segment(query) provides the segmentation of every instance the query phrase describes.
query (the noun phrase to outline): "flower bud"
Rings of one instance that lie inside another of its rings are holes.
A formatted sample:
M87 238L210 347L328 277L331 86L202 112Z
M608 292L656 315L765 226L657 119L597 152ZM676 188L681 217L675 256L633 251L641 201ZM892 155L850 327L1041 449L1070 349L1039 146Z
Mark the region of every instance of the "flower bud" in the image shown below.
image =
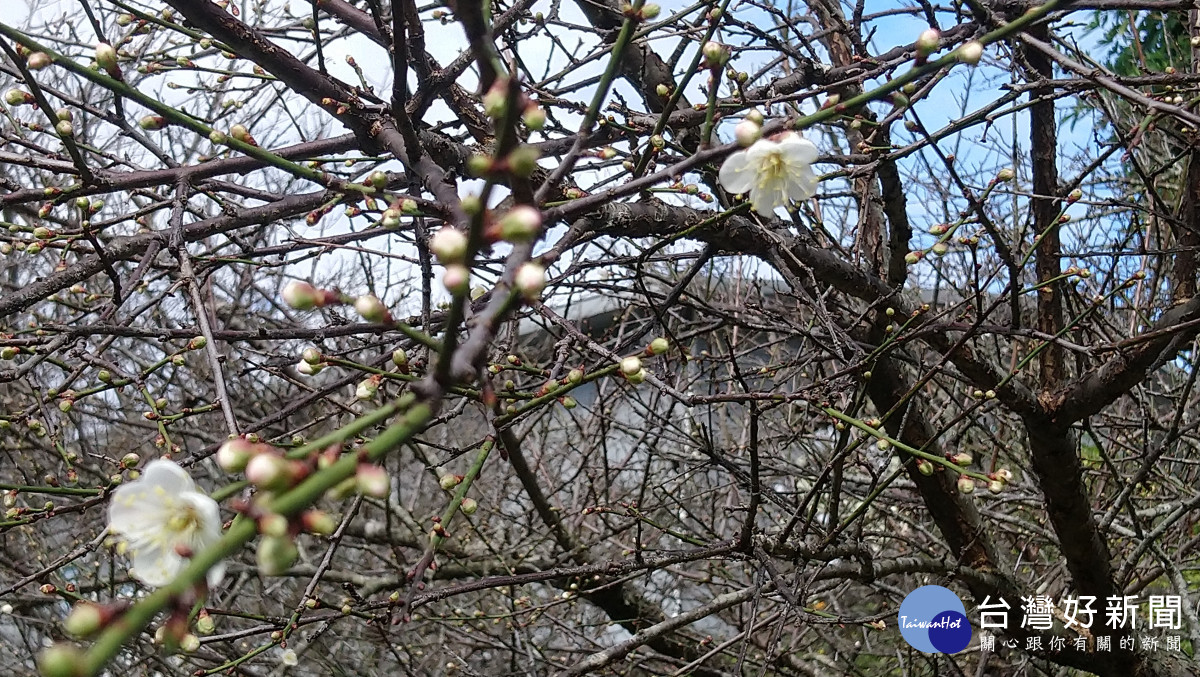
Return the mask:
M661 8L659 5L652 3L647 3L643 5L641 12L641 17L645 20L651 20L657 17L661 13Z
M225 145L229 139L225 133L216 130L209 132L209 138L210 142L216 145Z
M37 666L40 673L43 677L78 677L84 674L83 669L84 662L83 653L75 646L64 643L56 643L41 652L37 660Z
M289 523L287 518L280 514L276 513L268 513L258 517L258 531L266 536L282 537L287 535L289 530Z
M460 509L464 515L472 515L477 511L478 505L474 499L467 497L462 500L460 505Z
M957 482L957 490L964 495L973 493L975 489L975 483L974 479L966 475L961 475Z
M760 139L762 134L762 126L748 119L744 119L736 125L734 133L736 141L740 147L748 147Z
M626 376L631 376L642 370L642 364L640 358L633 356L623 358L620 363L620 371Z
M305 376L314 376L324 369L327 365L322 362L314 363L310 363L302 359L296 366L297 372Z
M256 554L256 563L260 576L266 577L279 575L287 571L298 558L298 550L291 538L287 537L264 536L259 544Z
M449 491L454 489L461 481L461 477L450 473L442 475L439 479L439 486L444 490Z
M95 59L98 65L102 68L112 77L116 79L121 79L121 74L118 65L118 55L116 50L111 44L104 42L96 43L95 50Z
M382 171L377 170L368 175L368 181L371 186L379 190L385 188L388 182L388 178L386 173Z
M258 446L240 437L231 439L223 443L216 453L216 460L219 466L227 472L232 473L242 472L253 457L262 449Z
M408 367L408 352L402 348L398 348L392 351L392 363L398 367Z
M381 224L384 228L393 229L400 225L402 213L400 210L393 208L388 208L382 213Z
M364 495L377 498L386 498L390 492L390 478L385 469L377 465L364 463L359 465L356 472L355 479L357 490Z
M930 28L922 32L919 36L916 42L916 48L918 56L925 57L937 51L939 47L940 38L940 34L936 29Z
M981 61L983 53L983 45L975 39L960 46L957 51L957 57L960 62L973 66L978 64Z
M366 294L355 299L355 309L367 322L378 323L386 321L389 314L387 309L380 299L375 296L370 294Z
M921 252L915 251L908 253L905 257L905 262L910 265L916 264L920 261L922 257Z
M1015 175L1014 171L1010 168L1003 168L997 173L996 178L996 182L1005 182L1010 181L1014 179Z
M484 94L482 101L485 113L494 119L498 119L504 116L507 110L507 92L508 84L505 79L497 79L487 93Z
M949 251L949 247L947 243L943 242L938 242L931 246L931 251L938 256L943 256Z
M337 522L329 513L316 509L304 512L301 517L301 522L302 526L306 532L316 535L326 536L331 534L337 529Z
M283 289L281 295L284 302L291 307L298 310L308 310L326 305L328 301L327 294L317 289L307 282L291 281Z
M547 118L545 111L536 104L530 103L523 113L522 120L526 127L533 131L537 131L543 128Z
M252 138L247 128L241 124L235 124L230 129L229 134L235 139L244 143L250 143Z
M626 377L628 382L634 385L639 385L645 381L647 376L648 375L644 368L635 373Z
M248 462L245 468L246 479L261 490L274 491L290 487L295 479L292 467L289 461L273 452L256 453Z
M444 226L435 233L430 240L429 245L431 251L443 265L447 265L464 262L467 253L468 243L467 236L455 227Z
M358 384L356 388L356 395L357 399L366 401L374 398L378 392L379 386L379 381L373 377L365 379Z
M139 121L139 127L144 130L149 131L155 131L163 129L167 126L167 121L163 116L155 115L148 115L143 117Z
M83 639L93 636L102 629L106 621L105 614L99 605L88 602L78 602L64 622L64 630L71 636Z
M652 340L648 346L648 352L652 355L660 355L668 351L670 347L670 342L665 337L657 337Z
M536 147L528 145L521 145L509 153L508 158L508 166L511 172L516 176L522 178L529 178L538 167L537 161L540 156L540 152Z
M537 208L527 205L518 205L505 214L499 221L498 228L501 239L513 243L525 243L534 240L540 232L542 224L541 212Z
M669 96L670 90L667 85L663 84L658 84L656 87L656 92L658 96L665 98Z
M924 458L917 461L917 468L920 473L927 476L932 475L935 469L932 463Z
M192 653L200 649L200 639L194 634L190 633L186 633L179 639L179 646L180 650L186 653Z
M720 43L713 41L709 41L704 44L702 48L702 52L707 64L711 68L718 68L727 63L730 57L730 52L728 47Z
M574 384L578 384L582 381L585 374L581 369L576 368L569 371L567 375L567 379L569 383Z
M442 280L443 284L447 290L454 294L462 294L468 291L470 276L470 271L463 265L455 263L447 266L443 274Z
M61 137L68 138L74 136L74 131L73 124L69 121L61 120L56 123L55 128L56 133Z
M988 490L993 494L999 494L1003 491L1005 486L1004 482L995 479L988 482Z
M546 282L546 271L540 264L531 261L523 264L518 270L515 277L515 286L522 295L531 300L538 298L544 289Z
M14 88L6 91L5 96L5 102L10 106L16 106L30 104L34 102L35 98L30 94L19 89Z
M321 351L314 347L307 347L302 353L301 357L303 361L311 365L320 363L323 358Z
M950 458L951 462L961 467L969 466L973 462L973 458L971 454L964 452L960 452L952 455Z
M195 621L195 628L198 633L205 635L211 635L215 630L215 623L206 609L201 609Z
M560 399L560 402L564 408L569 410L577 407L578 405L577 401L573 397L569 396L565 396Z

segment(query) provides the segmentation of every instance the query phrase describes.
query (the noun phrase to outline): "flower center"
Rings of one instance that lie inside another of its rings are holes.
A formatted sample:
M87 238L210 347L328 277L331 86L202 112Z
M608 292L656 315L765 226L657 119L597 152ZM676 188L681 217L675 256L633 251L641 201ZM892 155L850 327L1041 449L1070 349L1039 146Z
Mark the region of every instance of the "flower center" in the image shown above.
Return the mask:
M173 534L186 534L194 531L200 523L200 517L191 506L182 506L172 514L168 520L166 526L167 531Z
M783 158L779 152L772 152L767 157L762 167L763 177L764 180L774 180L780 178L785 174L786 168Z

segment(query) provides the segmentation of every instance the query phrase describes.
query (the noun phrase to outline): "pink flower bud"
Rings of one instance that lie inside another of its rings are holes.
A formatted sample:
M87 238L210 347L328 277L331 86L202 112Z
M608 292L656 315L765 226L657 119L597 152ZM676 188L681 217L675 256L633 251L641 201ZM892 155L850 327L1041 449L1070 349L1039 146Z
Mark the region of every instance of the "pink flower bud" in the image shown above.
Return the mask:
M284 288L281 295L284 302L291 307L298 310L308 310L325 305L325 295L307 282L295 281L290 281Z
M443 274L442 281L446 289L452 293L457 294L461 294L467 291L469 286L470 272L464 265L458 264L452 264L447 266Z

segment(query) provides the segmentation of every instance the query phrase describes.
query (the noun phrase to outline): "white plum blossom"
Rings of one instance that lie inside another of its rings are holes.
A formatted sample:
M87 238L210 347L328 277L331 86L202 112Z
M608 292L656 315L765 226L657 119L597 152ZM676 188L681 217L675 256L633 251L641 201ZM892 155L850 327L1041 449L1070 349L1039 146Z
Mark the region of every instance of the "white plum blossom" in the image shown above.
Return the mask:
M119 538L132 565L129 575L146 585L158 587L168 584L185 566L189 556L215 544L221 536L221 521L218 505L212 498L198 491L192 479L179 465L170 460L160 459L147 464L139 479L119 487L114 492L108 508L108 530ZM224 576L224 563L218 563L207 574L209 586L216 586Z
M786 132L773 138L760 139L745 150L733 153L725 161L719 170L719 181L724 188L732 193L748 193L753 209L763 215L772 215L777 207L811 198L816 192L818 180L811 166L818 156L817 148L812 142L795 132Z

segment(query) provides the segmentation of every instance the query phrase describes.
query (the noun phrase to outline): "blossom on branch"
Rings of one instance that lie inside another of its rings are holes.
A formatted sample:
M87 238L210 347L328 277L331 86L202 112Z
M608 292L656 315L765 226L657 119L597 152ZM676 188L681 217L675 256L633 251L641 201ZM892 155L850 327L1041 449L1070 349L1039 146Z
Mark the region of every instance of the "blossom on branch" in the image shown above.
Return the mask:
M210 497L198 491L191 477L173 461L161 459L148 463L139 479L115 489L108 509L109 531L120 539L131 562L130 576L146 585L158 587L167 584L183 569L191 555L215 544L221 536L221 520L217 503ZM225 564L219 563L207 572L209 586L217 585L223 577Z
M818 151L814 144L795 132L786 132L773 138L758 140L745 150L733 153L725 161L719 170L719 181L724 188L732 193L748 193L753 209L763 215L772 215L776 208L815 196L818 180L810 165L817 160Z

